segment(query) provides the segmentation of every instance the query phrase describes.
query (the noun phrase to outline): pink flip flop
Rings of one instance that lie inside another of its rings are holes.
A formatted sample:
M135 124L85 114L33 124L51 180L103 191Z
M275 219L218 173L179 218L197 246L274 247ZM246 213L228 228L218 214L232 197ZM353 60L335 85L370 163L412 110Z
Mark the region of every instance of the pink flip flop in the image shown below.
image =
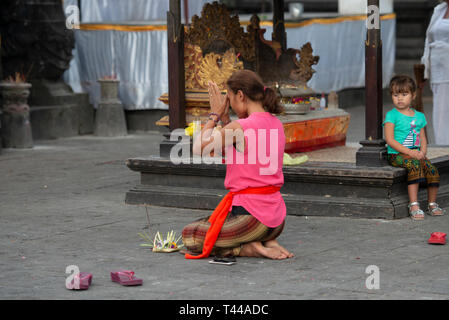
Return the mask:
M68 289L75 290L85 290L89 289L90 286L92 281L92 274L86 272L82 272L77 275L74 276L74 278L71 283L71 286L68 287ZM76 284L80 283L79 284L79 285Z
M135 277L134 275L134 271L128 270L114 270L116 271L111 271L111 280L120 284L124 286L135 286L142 285L143 281L144 280Z

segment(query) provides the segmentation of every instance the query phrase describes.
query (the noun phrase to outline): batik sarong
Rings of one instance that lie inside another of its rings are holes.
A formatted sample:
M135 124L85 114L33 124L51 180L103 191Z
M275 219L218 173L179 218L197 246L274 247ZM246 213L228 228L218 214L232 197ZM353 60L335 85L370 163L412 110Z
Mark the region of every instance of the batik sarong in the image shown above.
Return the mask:
M243 244L258 241L263 242L276 239L282 232L284 227L285 222L275 228L270 228L262 224L242 207L233 207L233 210L229 213L219 234L211 253L211 256L239 256ZM210 226L209 217L198 220L186 226L182 232L184 246L193 253L201 253L206 234Z
M420 183L426 184L429 187L438 187L440 182L440 178L438 170L428 159L420 160L414 159L407 155L403 154L389 154L388 157L389 164L395 167L401 167L406 169L408 174L407 181L408 185Z

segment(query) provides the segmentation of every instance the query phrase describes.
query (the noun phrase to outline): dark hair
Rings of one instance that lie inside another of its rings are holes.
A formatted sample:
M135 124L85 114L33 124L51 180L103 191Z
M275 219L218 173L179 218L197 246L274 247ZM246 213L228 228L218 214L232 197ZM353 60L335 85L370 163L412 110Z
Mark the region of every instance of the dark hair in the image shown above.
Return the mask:
M248 70L240 70L233 73L227 82L227 85L236 95L240 89L246 97L253 101L257 102L261 102L265 110L271 113L278 114L282 113L284 108L279 104L276 92L271 88L265 86L261 78L255 72Z
M416 92L416 84L414 80L410 77L406 75L396 75L391 79L389 88L390 90L390 94L397 93L405 93L409 92L413 94L414 93Z

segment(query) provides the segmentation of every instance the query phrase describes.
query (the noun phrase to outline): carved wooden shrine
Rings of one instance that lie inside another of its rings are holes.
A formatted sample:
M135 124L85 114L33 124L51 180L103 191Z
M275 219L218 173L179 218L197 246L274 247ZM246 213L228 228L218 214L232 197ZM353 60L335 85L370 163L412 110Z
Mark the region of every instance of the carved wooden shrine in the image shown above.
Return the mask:
M201 13L201 17L193 16L191 26L184 29L184 45L185 117L186 123L190 123L195 119L205 120L210 110L207 88L210 80L216 82L220 89L225 90L225 83L235 70L246 69L252 70L260 75L265 84L277 90L287 88L296 92L295 96L301 96L307 98L315 93L306 85L316 71L312 67L319 62L319 57L313 55L313 50L310 43L306 43L299 49L285 48L286 41L277 38L275 33L271 42L263 38L267 30L260 28L260 21L257 15L253 15L245 31L237 15L231 15L224 4L214 3L206 3ZM345 144L346 140L346 133L349 125L350 115L341 110L335 110L329 113L323 112L305 117L298 115L284 115L280 116L286 131L287 152L298 152ZM170 120L171 114L158 121L158 125L174 127ZM171 104L168 92L159 98L165 103Z

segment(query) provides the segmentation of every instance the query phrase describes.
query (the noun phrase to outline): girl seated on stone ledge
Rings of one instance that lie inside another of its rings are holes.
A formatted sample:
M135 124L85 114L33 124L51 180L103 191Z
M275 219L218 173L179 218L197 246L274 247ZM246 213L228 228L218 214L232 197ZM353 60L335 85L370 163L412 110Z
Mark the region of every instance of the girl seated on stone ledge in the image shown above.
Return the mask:
M427 124L426 118L424 114L412 108L412 103L416 96L416 85L413 79L407 76L401 75L393 77L390 83L390 91L395 108L388 112L384 123L385 135L386 141L388 145L388 161L392 166L405 168L407 172L408 193L410 202L409 207L409 211L410 215L413 220L423 220L425 215L421 209L418 200L419 183L426 183L428 188L428 214L434 216L439 216L443 215L443 211L436 202L440 178L437 168L431 163L427 157L427 141L424 128Z

